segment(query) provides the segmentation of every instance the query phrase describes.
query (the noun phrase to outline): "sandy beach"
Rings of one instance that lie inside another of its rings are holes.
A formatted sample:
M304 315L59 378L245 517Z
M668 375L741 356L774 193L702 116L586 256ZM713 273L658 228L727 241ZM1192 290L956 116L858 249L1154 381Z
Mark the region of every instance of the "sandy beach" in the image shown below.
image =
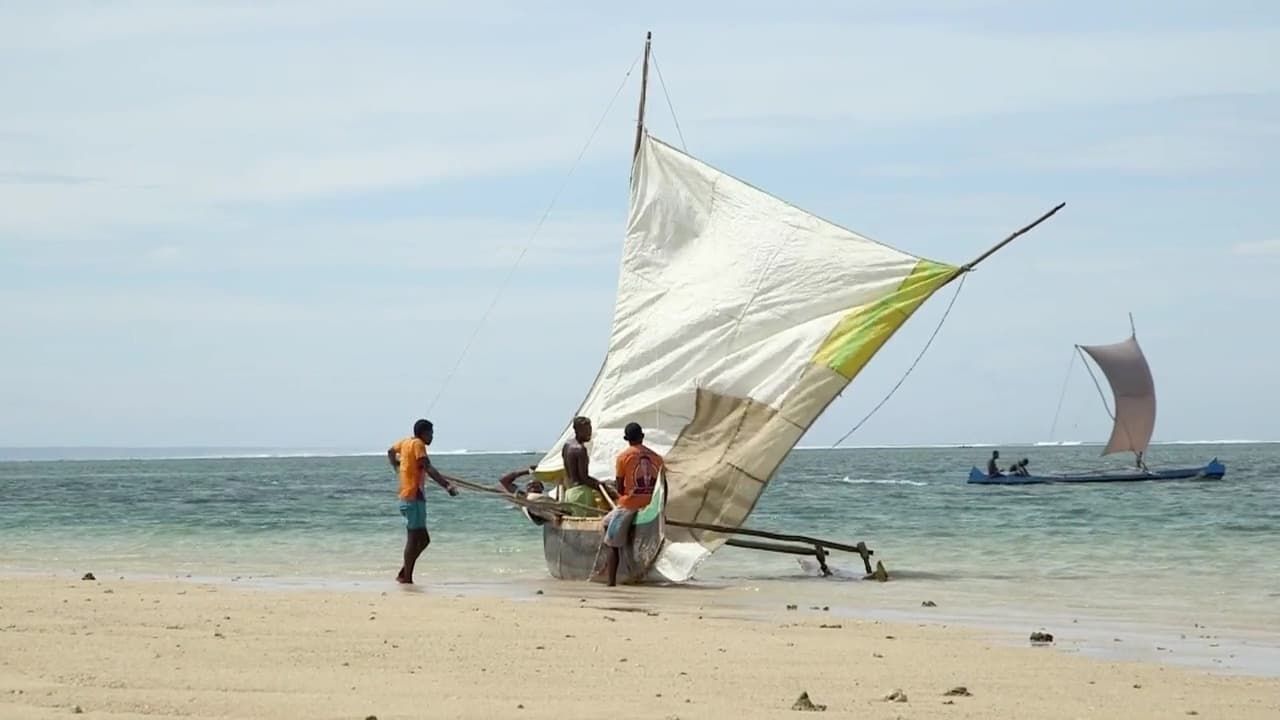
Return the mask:
M549 585L547 594L526 599L460 596L426 588L373 590L279 590L177 581L130 581L111 577L88 581L63 578L7 578L0 585L0 717L32 719L82 715L87 718L575 718L793 718L792 706L803 691L826 709L824 718L1272 718L1280 716L1280 679L1233 677L1153 664L1096 661L1044 647L1007 647L971 630L848 619L804 607L762 615L713 609L714 599L696 591ZM907 696L905 702L884 699L896 690ZM946 695L960 685L970 694Z

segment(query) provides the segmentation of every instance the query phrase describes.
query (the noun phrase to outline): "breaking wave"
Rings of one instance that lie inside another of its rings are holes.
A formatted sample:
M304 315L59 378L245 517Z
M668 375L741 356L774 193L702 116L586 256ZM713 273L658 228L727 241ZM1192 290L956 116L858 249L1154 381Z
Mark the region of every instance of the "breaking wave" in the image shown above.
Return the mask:
M858 478L851 478L846 476L839 481L841 482L854 485L871 484L902 485L907 485L920 487L927 486L929 483L921 481L885 478L878 479Z

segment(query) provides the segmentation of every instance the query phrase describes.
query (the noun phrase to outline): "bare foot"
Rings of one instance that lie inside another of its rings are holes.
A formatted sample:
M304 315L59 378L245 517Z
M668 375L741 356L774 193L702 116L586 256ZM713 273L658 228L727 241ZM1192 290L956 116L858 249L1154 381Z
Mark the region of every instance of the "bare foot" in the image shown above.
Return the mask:
M402 576L397 576L396 580L399 584L403 584L412 585L413 581L409 579Z

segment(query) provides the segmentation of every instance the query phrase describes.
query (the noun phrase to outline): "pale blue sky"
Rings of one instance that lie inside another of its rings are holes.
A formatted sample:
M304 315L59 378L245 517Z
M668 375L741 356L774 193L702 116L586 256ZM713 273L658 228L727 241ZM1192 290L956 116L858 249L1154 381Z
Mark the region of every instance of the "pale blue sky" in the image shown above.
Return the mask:
M0 2L0 444L382 446L423 413L651 28L657 56L691 153L816 213L905 250L959 264L1061 200L1069 206L1049 224L1001 253L971 277L945 328L908 383L849 444L1036 441L1046 438L1072 344L1122 340L1133 311L1160 393L1157 439L1280 438L1273 312L1280 250L1280 3L1244 0L1140 2L933 1L772 3L420 2L393 0L311 2ZM633 77L432 416L440 448L540 448L553 440L593 379L606 345L624 216L638 77ZM887 347L811 431L804 444L833 442L885 394L931 333L952 291L944 289ZM1076 366L1057 438L1104 441L1109 425L1086 375ZM656 77L650 103L653 133L679 143Z

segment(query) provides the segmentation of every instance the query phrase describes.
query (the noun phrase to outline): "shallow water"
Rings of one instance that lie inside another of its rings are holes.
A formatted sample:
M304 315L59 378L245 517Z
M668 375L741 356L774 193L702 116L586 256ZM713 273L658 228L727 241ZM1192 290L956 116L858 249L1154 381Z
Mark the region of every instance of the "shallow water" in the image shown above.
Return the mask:
M701 567L697 583L714 590L705 602L776 604L789 595L860 612L921 616L923 598L939 603L938 617L979 624L1089 618L1089 627L1155 628L1164 634L1215 635L1280 647L1280 445L1161 445L1149 454L1153 464L1189 467L1219 456L1229 467L1224 481L1068 486L988 487L965 485L968 468L985 463L986 448L817 450L793 452L761 500L749 523L752 527L799 532L851 542L865 540L895 578L888 584L817 578L795 558L725 548ZM403 532L396 506L394 475L380 456L0 462L0 572L53 571L252 578L257 582L383 583L395 573ZM532 584L548 586L539 533L518 511L499 500L471 493L453 499L431 486L428 512L433 541L418 574L430 582L519 594ZM1004 456L1027 456L1037 471L1090 470L1116 461L1097 458L1097 446L1007 449ZM535 455L441 455L435 462L448 473L491 484L506 470L528 465ZM853 579L863 573L857 556L836 556L836 567Z

